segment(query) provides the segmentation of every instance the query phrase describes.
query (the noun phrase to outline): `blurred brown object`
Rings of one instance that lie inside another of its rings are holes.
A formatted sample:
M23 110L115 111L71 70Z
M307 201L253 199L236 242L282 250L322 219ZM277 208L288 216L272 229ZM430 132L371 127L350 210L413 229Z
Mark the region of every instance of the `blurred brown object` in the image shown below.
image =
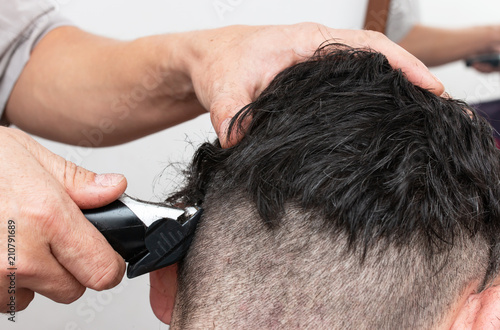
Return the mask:
M385 33L387 20L389 12L390 4L391 0L369 0L366 12L364 27L365 30L370 30Z

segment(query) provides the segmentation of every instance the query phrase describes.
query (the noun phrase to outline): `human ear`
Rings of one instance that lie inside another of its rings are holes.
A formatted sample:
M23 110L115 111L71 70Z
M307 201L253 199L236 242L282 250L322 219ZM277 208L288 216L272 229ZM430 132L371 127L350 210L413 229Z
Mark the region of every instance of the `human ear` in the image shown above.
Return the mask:
M493 285L480 293L473 293L469 294L466 300L462 305L453 324L450 329L456 330L469 329L474 329L489 330L500 329L500 282L498 277Z
M154 313L157 318L164 323L170 324L177 290L177 264L172 265L150 273L150 303Z

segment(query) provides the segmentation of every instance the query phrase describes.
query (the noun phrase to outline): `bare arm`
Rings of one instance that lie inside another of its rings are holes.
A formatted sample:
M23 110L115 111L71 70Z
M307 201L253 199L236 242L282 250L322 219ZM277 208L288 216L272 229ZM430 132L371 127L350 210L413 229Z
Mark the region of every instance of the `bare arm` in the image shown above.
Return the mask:
M15 86L6 108L6 119L27 131L48 138L68 143L78 144L90 130L99 130L104 134L101 146L125 142L163 129L194 117L209 109L215 130L225 145L224 133L230 118L242 107L253 100L281 70L312 55L319 45L329 38L356 47L370 47L386 54L393 66L403 69L413 82L440 94L444 89L417 59L379 34L362 31L334 30L312 22L287 26L235 26L217 29L146 37L131 41L118 41L94 35L72 27L62 27L52 31L36 46L28 63ZM232 136L227 145L235 143L239 138Z
M237 26L218 29L147 37L128 42L112 40L87 33L73 27L63 27L52 30L39 42L16 84L7 104L6 117L13 123L30 132L60 141L79 144L90 130L99 130L103 137L101 146L124 142L178 123L210 109L212 123L224 146L229 146L237 142L240 136L225 137L228 120L242 107L253 100L267 85L276 74L285 68L312 55L321 43L330 38L355 47L369 47L386 54L392 66L403 69L411 81L440 95L444 88L416 58L380 34L363 31L333 30L317 24L308 23L288 26ZM14 219L19 229L17 238L25 243L18 250L16 301L18 309L26 308L36 291L56 301L68 303L78 298L87 287L99 290L112 287L121 280L125 267L123 260L106 242L104 238L82 215L79 208L91 208L107 204L122 194L126 187L125 177L118 175L96 175L49 152L26 134L16 129L0 127L0 172L0 195L9 197L0 200L0 224L7 228L7 219ZM158 315L167 315L172 305L161 304L154 312ZM0 293L0 303L6 305L10 298L6 290ZM8 238L6 230L0 236L0 246L6 246ZM0 287L8 287L9 277L0 275ZM171 298L171 291L157 292ZM0 268L7 270L6 258Z
M127 42L113 40L91 34L74 27L61 27L50 32L35 48L28 63L14 88L6 108L6 119L29 132L48 138L75 144L84 138L83 131L103 127L104 136L103 145L122 143L176 124L192 118L204 112L203 108L196 99L191 83L188 77L177 69L182 66L175 62L172 54L175 50L177 35L154 36Z
M418 58L428 66L438 66L450 62L463 59L478 54L497 51L500 46L500 26L481 26L457 29L449 29L430 27L419 25L415 25L409 33L398 44Z

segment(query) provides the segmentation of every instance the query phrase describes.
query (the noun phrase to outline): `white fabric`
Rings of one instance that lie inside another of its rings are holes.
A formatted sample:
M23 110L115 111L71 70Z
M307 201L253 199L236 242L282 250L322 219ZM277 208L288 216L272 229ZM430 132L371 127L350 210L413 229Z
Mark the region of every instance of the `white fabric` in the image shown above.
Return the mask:
M386 34L388 38L395 42L398 42L406 36L413 26L419 22L420 18L420 9L418 4L418 0L392 0L391 3L386 29Z
M10 94L17 80L28 60L31 52L36 43L49 31L58 26L71 24L68 20L59 16L53 3L49 1L12 0L0 1L0 118L4 110Z

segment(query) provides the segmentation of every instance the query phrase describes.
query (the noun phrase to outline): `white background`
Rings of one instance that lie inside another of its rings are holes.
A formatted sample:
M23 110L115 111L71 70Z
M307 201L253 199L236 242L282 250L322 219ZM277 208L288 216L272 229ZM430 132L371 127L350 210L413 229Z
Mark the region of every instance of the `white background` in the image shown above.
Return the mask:
M81 28L102 35L126 40L157 33L167 33L237 24L280 24L313 21L339 28L361 28L366 4L365 0L295 1L245 0L145 0L141 1L97 0L58 0L57 3L61 12L70 18ZM117 172L125 174L129 183L127 191L130 195L151 200L159 200L175 188L181 164L189 160L197 145L215 137L208 115L203 115L194 120L164 131L121 146L97 149L77 148L39 139L49 149L95 172ZM5 315L0 316L0 328L29 329L169 329L153 316L149 303L149 281L147 275L133 280L125 280L115 289L98 293L88 289L82 298L70 305L61 305L37 295L27 310L16 314L18 322L14 325L7 321ZM421 0L421 15L423 23L436 26L455 27L499 22L500 2L493 0L475 0L474 5L464 0ZM452 95L472 102L483 101L500 97L500 82L497 74L482 75L464 67L462 61L433 69Z

